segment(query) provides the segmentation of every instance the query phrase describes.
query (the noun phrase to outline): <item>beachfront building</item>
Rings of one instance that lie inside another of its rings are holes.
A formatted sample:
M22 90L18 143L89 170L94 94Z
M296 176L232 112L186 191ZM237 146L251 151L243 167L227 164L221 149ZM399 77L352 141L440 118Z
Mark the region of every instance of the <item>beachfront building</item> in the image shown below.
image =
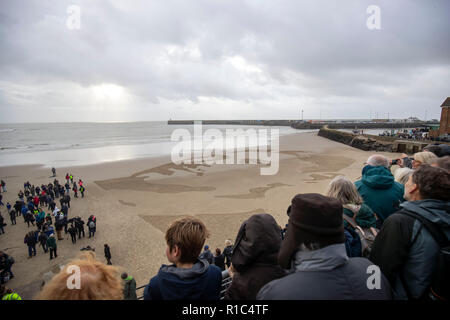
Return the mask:
M450 133L450 117L449 113L450 105L450 97L447 97L445 101L442 103L441 108L441 115L439 132L439 136L445 135Z

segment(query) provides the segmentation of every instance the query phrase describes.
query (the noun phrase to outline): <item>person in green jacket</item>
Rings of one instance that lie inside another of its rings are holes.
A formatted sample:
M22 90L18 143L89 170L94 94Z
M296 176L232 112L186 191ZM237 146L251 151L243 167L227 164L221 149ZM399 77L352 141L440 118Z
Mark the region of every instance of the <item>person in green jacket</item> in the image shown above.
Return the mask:
M362 179L355 182L355 185L365 204L378 216L379 228L385 219L400 208L400 204L404 201L403 197L404 191L404 186L397 182L395 180L389 169L389 160L385 157L381 155L372 155L367 161L362 171Z
M54 254L56 259L57 255L57 246L56 241L54 235L54 233L51 233L47 240L47 245L50 252L50 260L54 259L53 258L53 254Z
M124 286L123 290L124 300L137 300L136 289L136 282L132 276L128 276L127 273L122 273L121 278L122 278L124 282Z

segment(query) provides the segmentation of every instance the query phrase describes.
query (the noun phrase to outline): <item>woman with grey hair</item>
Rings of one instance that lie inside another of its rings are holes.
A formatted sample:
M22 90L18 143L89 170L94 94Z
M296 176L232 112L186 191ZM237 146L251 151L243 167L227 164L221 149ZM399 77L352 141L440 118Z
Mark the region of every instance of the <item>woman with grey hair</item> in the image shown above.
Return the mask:
M356 224L362 228L376 228L377 217L370 207L363 203L363 200L352 181L343 176L336 176L330 183L327 188L325 195L329 197L335 198L340 201L343 206L343 213L352 219ZM344 226L348 228L348 223L344 219Z
M413 174L414 170L413 170L409 168L397 168L399 169L395 170L394 175L395 181L400 183L403 185L405 185L411 175Z

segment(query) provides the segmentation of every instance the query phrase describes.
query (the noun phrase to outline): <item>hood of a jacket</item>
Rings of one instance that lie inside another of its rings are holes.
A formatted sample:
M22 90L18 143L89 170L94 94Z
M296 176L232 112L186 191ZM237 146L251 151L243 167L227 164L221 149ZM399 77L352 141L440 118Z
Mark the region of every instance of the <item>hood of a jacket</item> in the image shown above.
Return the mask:
M440 227L450 229L450 202L448 201L437 200L431 199L426 200L412 201L403 202L400 206L409 211L415 212L430 221L436 224Z
M348 258L346 251L345 244L341 243L342 244L336 244L330 245L320 249L311 251L297 251L292 262L293 262L293 268L297 271L327 271L332 270L342 265L347 262Z
M393 184L395 179L391 173L388 168L381 166L377 166L375 167L368 165L363 169L361 182L367 186L374 189L390 189Z
M268 214L256 214L252 216L242 224L237 236L233 250L231 259L233 267L239 272L243 271L253 264L257 263L268 264L277 264L278 252L280 248L282 239L281 236L281 230L273 217Z
M208 271L209 263L205 260L199 260L192 266L194 267L188 269L182 268L178 268L174 265L162 265L158 273L159 285L159 289L163 297L170 297L177 300L184 299L187 297L195 298L200 293L206 290L208 283Z

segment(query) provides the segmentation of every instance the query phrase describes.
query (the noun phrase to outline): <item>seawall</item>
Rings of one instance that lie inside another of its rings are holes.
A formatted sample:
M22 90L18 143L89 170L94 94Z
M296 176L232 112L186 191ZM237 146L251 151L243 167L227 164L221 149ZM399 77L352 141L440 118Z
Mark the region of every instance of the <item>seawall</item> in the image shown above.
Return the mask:
M396 152L400 153L413 154L422 151L423 148L433 142L429 141L417 141L397 140L392 137L381 137L373 135L355 135L351 133L336 130L332 129L327 126L323 126L319 131L318 135L326 138L335 141L366 151Z

